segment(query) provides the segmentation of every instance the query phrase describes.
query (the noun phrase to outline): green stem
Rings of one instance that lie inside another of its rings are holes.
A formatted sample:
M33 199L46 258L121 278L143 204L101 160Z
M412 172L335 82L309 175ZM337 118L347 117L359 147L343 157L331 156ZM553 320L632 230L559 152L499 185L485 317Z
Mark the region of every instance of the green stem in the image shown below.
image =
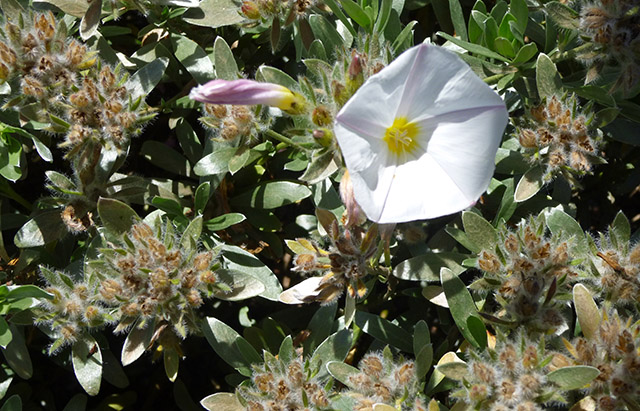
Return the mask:
M500 74L498 74L484 78L483 81L488 84L492 84L497 83L500 79L506 75L507 74L502 73Z
M289 138L283 135L272 130L268 130L264 133L268 136L274 139L301 150L305 150L306 152L306 148L299 144L293 141Z
M593 48L593 44L589 43L586 43L579 46L569 50L555 54L555 55L550 56L551 60L556 63L573 58L585 51L587 51Z

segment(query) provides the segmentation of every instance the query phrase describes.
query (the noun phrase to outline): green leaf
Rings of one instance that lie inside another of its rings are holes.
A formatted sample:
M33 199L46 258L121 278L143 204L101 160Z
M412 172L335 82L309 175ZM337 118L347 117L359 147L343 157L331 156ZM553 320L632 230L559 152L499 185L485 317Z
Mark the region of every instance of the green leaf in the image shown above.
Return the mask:
M596 112L595 116L591 125L594 128L601 128L607 125L616 119L619 114L622 111L618 108L612 107L608 107Z
M276 68L267 66L261 66L258 70L256 74L256 80L271 83L278 84L283 86L291 90L295 90L299 88L298 82L292 78L284 72Z
M536 81L538 93L540 98L546 97L550 97L554 95L561 95L562 83L556 67L552 60L544 53L540 53L536 63Z
M16 374L21 378L26 380L31 378L33 374L33 366L25 341L22 331L14 324L9 324L12 339L6 347L1 348L7 363Z
M236 344L236 340L244 338L233 329L216 318L208 317L202 321L202 330L207 340L219 357L244 375L251 375L251 363L247 361L240 351Z
M89 395L94 396L99 393L102 377L102 354L99 346L93 337L86 335L72 345L72 361L74 370L76 377L83 388Z
M282 286L275 275L265 264L252 254L236 246L224 245L222 249L222 254L226 269L231 270L235 270L243 272L259 280L265 286L265 290L259 295L262 297L276 302L282 290Z
M526 0L511 0L509 8L509 12L514 16L517 24L518 29L521 33L525 33L526 28L528 23L528 8Z
M330 176L338 170L338 167L334 160L334 150L318 150L313 152L311 160L310 160L307 168L303 174L299 179L310 184L314 184L319 182Z
M62 221L60 215L61 210L57 209L43 212L37 215L31 219L20 228L16 234L14 240L15 245L20 248L25 248L41 246L63 238L67 232L67 228Z
M85 394L76 394L71 398L62 411L85 411L87 406L88 398Z
M279 348L278 353L278 358L285 364L289 364L293 359L296 355L294 350L292 337L288 334L283 340Z
M569 366L558 369L547 374L546 379L550 382L557 384L562 390L569 390L580 389L582 388L598 376L600 372L597 368L583 365L579 365L577 366Z
M425 252L427 253L403 261L396 266L393 271L393 275L400 279L414 281L440 281L439 270L443 267L448 267L458 275L466 270L465 268L460 265L467 256L456 252Z
M498 241L498 236L494 227L480 215L470 211L466 211L462 213L463 227L469 239L476 245L482 249L493 249Z
M140 97L145 98L155 87L160 81L169 63L169 59L165 57L159 57L143 67L131 76L127 83L126 87L130 95L131 101L134 101Z
M35 136L31 136L32 141L38 153L43 160L50 163L53 162L53 156L51 150Z
M498 36L500 37L495 38L494 42L494 46L495 50L499 52L502 55L512 60L515 56L515 51L511 43L508 39Z
M101 220L106 229L115 234L118 235L128 232L133 224L140 219L136 212L126 204L120 201L114 199L101 197L98 201L97 209Z
M8 398L1 408L0 407L0 411L22 411L23 407L22 406L22 401L19 395L15 394Z
M101 21L102 5L102 0L93 0L89 5L88 9L82 18L79 29L80 35L82 39L86 41L94 35L98 30Z
M34 285L22 285L10 290L6 297L7 301L29 298L48 299L52 299L53 295L48 293L40 288Z
M309 24L313 32L314 36L322 41L327 51L333 56L338 50L348 46L335 28L324 16L314 14L309 17ZM348 2L352 0L344 0Z
M14 182L21 178L22 174L21 160L22 158L22 145L18 140L6 133L2 133L0 137L0 175L1 175L8 180Z
M541 166L534 166L527 171L522 177L518 183L514 195L514 200L517 202L523 202L533 197L545 185L543 175L544 171Z
M214 292L214 294L217 298L228 301L238 301L253 297L258 295L265 291L265 286L262 282L243 271L234 270L218 269L215 274L219 276L221 282L231 287L233 291L225 292Z
M392 8L392 0L382 0L381 5L376 22L375 22L373 31L377 33L383 33L386 26L387 26ZM351 0L343 0L343 2L349 1Z
M5 348L6 348L9 343L11 342L12 338L12 334L8 324L5 319L4 316L0 316L0 347Z
M311 370L319 369L318 370L317 378L321 379L328 374L328 370L326 368L326 364L332 361L338 361L342 362L346 357L352 345L352 337L351 332L347 329L343 329L331 335L318 346L309 360Z
M202 232L203 223L203 219L201 215L199 215L192 220L184 231L180 241L180 247L185 254L188 255L193 251L197 250L197 246L199 242L200 236Z
M416 373L419 379L423 378L428 372L430 370L433 358L433 348L431 343L429 327L424 320L420 320L415 326L413 340L413 350L416 361Z
M459 330L468 342L478 348L484 348L483 343L486 344L486 328L484 331L485 336L483 340L478 341L474 335L478 333L477 326L478 322L471 322L475 328L473 334L469 328L469 323L468 318L471 316L476 317L481 323L482 321L478 313L477 308L471 296L464 283L450 270L446 268L442 268L440 273L442 285L450 308L451 314Z
M214 78L214 69L211 61L206 53L197 43L183 35L172 33L170 39L176 57L193 77L197 82L201 84Z
M592 341L596 338L600 326L601 318L598 308L591 294L585 286L581 284L576 284L573 288L573 301L580 326L583 334L588 340Z
M154 332L154 327L150 324L146 324L145 328L140 328L136 322L125 339L121 355L121 362L124 367L136 361L143 354L150 343Z
M200 184L196 190L194 198L194 213L202 214L211 195L211 184L208 182L204 182Z
M272 209L297 202L311 196L312 192L307 186L299 183L287 181L269 181L260 184L253 189L245 192L231 199L230 204L237 207L250 207L260 209Z
M470 52L483 56L499 60L504 62L508 62L509 60L501 55L490 50L485 47L465 41L456 38L446 33L442 32L436 32L437 35L444 38L452 43L461 47Z
M546 223L550 231L554 234L558 235L563 239L568 239L573 238L576 243L576 249L584 253L588 252L588 243L584 232L579 223L572 217L567 214L563 211L555 208L546 218Z
M217 37L214 43L214 50L213 50L216 78L227 80L235 80L239 78L239 70L232 52L229 46L222 37Z
M170 346L165 346L163 350L163 360L165 372L167 377L171 382L175 382L178 374L179 367L180 357L178 353L174 347Z
M232 393L220 392L208 396L201 400L200 404L206 409L210 411L244 411L247 409L239 401L236 395Z
M418 22L414 20L407 24L404 28L397 36L394 40L391 47L394 55L398 55L400 51L402 51L405 44L413 35L413 28Z
M330 304L332 305L320 306L311 319L307 328L311 332L309 337L304 342L304 354L307 355L311 353L316 347L330 335L332 327L337 310L337 304Z
M385 319L373 314L362 311L357 311L355 317L355 323L364 332L376 338L382 342L391 345L409 353L413 353L412 337L407 331Z
M231 0L202 0L197 8L191 8L184 13L182 18L187 22L195 25L210 28L215 28L242 23L246 18L241 14L239 4ZM217 78L224 78L219 76Z
M631 227L629 221L623 212L619 211L616 215L610 229L614 234L619 244L621 243L626 245L627 247L630 240L631 234Z
M577 30L580 28L579 19L579 13L571 7L557 1L552 1L545 4L545 8L548 14L554 22L564 29Z
M246 218L243 214L237 213L229 213L214 218L209 220L204 223L206 228L211 231L218 231L223 230L231 226L239 223L245 220Z
M454 27L455 33L462 41L467 41L468 39L466 28L466 24L464 19L464 15L459 0L449 0L449 6L451 17L452 23Z
M440 363L436 366L437 371L441 373L447 377L457 381L462 381L469 373L467 364L459 359L454 353L450 352L450 356L455 360L442 363Z
M361 373L360 370L350 365L337 361L332 361L327 364L327 369L331 375L333 377L349 388L352 389L357 389L357 386L351 382L351 377L352 377Z
M205 156L196 163L194 167L194 173L199 176L207 176L225 173L228 172L229 162L234 156L238 149L235 147L224 147L213 152Z
M191 168L188 160L183 155L167 146L167 145L158 141L148 140L143 143L139 153L154 165L160 168L179 175L189 177Z
M523 64L527 62L534 56L538 53L538 49L536 43L529 43L518 50L515 57L512 61L512 65L519 65Z
M340 4L341 4L345 11L356 23L367 31L370 31L371 20L359 4L351 0L340 0Z

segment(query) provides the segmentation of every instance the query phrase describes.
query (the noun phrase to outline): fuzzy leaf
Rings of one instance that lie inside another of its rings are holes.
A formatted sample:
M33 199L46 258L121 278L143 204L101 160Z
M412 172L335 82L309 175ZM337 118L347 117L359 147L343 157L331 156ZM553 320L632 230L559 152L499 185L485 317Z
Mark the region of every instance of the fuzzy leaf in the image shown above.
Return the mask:
M326 367L326 364L332 361L338 361L342 362L346 357L351 348L352 340L351 332L347 329L343 329L331 335L318 346L309 360L311 370L319 369L317 377L322 378L328 374Z
M589 340L593 340L597 335L598 330L600 326L601 318L600 313L596 304L587 288L581 284L576 284L573 288L573 299L576 312L580 326L585 337Z
M561 94L562 87L562 83L556 67L552 60L544 53L540 53L537 60L536 67L536 81L538 93L540 98L553 96Z
M534 166L525 173L519 181L515 190L514 199L517 202L522 202L527 200L534 196L544 186L543 173L543 168L539 166Z
M235 197L230 200L230 204L242 207L249 207L261 209L272 209L297 202L311 196L312 192L307 186L296 182L288 181L270 181L259 184L258 186Z
M327 364L327 368L329 372L335 379L339 381L343 384L352 389L357 389L350 381L350 377L362 373L359 369L339 361L332 361Z
M121 355L121 361L123 366L127 366L137 360L143 354L150 343L153 335L154 329L150 324L147 324L145 328L139 328L136 323L131 329L124 343Z
M463 226L466 234L471 241L482 249L486 249L490 250L493 249L498 241L498 236L494 227L486 220L482 216L470 211L465 211L462 215Z
M471 344L482 349L486 346L486 330L478 313L477 308L470 294L465 285L452 271L447 268L442 268L440 274L442 285L450 308L451 314L458 328L467 341ZM475 317L482 323L482 327L477 321L472 322L473 330L470 329L468 319L471 316ZM484 329L484 339L480 334L482 333L481 329Z
M99 393L102 377L102 354L99 346L93 337L87 335L75 342L72 347L72 361L74 370L76 377L83 388L89 395L94 396Z
M20 228L16 234L14 240L15 245L20 248L25 248L41 246L60 239L67 233L67 228L63 223L60 216L61 210L57 209L43 212L37 215L31 219Z
M171 35L171 43L173 47L175 56L184 66L196 81L201 84L213 78L214 74L213 64L204 50L195 42L187 37L173 33Z
M404 329L377 315L358 310L355 315L355 323L366 333L376 338L382 342L391 345L409 353L413 353L412 339L411 335Z
M240 7L232 0L202 0L197 8L191 8L184 13L183 18L188 23L209 28L215 28L237 24L243 22L245 18L240 11Z
M546 376L547 380L558 385L562 390L569 390L580 389L597 377L601 373L597 368L588 366L579 365L577 366L569 366L561 368L551 372Z
M408 259L400 263L394 268L393 275L398 278L403 280L418 281L440 281L439 272L442 266L451 269L457 276L467 269L460 265L463 260L468 256L454 252L427 252L427 253L414 257Z
M201 400L200 404L206 409L210 411L243 411L246 409L239 401L235 394L231 393L220 392L208 396Z
M120 201L114 199L101 197L98 201L97 209L103 225L111 232L117 235L120 235L129 231L136 220L140 219L136 212L128 205Z
M132 101L134 101L140 97L144 98L152 91L162 78L169 63L169 59L165 57L159 57L143 67L131 76L126 85Z

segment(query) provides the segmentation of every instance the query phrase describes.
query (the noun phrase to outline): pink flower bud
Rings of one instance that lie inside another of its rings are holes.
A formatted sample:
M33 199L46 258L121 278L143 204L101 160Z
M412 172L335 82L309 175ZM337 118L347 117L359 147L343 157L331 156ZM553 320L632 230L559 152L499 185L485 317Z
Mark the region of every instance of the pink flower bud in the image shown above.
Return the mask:
M303 112L305 104L302 97L283 86L275 84L258 82L253 80L241 79L239 80L213 80L205 84L192 89L190 93L190 98L201 102L213 104L248 105L257 105L262 104L277 107L291 114L299 114Z

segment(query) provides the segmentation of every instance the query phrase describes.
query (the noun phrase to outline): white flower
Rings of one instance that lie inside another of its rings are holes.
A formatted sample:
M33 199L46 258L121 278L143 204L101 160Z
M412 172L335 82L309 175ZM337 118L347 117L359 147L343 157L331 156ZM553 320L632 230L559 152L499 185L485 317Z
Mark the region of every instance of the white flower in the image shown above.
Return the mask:
M336 116L335 133L352 181L355 198L369 219L381 223L396 223L438 217L459 211L475 203L488 186L494 170L494 158L508 119L506 107L501 98L488 86L456 55L439 47L423 44L406 51L388 66L367 80Z

